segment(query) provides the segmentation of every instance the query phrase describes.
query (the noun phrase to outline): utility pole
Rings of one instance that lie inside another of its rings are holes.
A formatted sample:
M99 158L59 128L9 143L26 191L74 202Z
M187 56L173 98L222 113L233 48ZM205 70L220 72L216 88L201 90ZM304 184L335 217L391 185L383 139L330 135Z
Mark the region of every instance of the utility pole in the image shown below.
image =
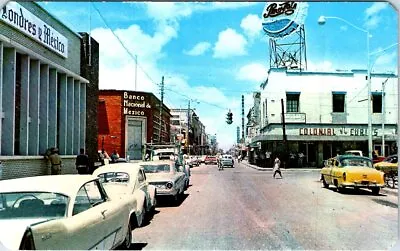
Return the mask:
M190 144L189 140L190 134L189 135L190 125L190 98L188 101L187 119L188 123L187 121L186 139L187 151L188 155L190 155Z
M287 139L286 134L285 121L284 104L283 98L282 100L281 98L281 103L282 117L282 121L283 137L283 141L284 151L286 152Z
M160 120L159 136L159 143L163 142L162 141L161 139L162 131L162 120L163 104L164 88L164 76L162 76L161 87L160 85L161 91L160 107L159 122Z
M242 95L242 102L241 100L242 106L242 143L246 142L245 141L245 133L244 128L245 130L244 121L244 95Z
M382 81L382 143L381 152L381 156L385 156L385 133L384 129L385 125L385 85L388 80L387 78L383 83Z

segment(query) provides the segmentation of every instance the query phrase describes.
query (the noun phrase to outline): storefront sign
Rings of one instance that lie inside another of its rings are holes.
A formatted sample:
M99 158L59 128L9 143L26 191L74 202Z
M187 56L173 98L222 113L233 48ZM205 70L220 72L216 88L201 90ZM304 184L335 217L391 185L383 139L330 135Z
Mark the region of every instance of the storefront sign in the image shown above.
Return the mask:
M306 114L304 113L285 113L285 123L306 123Z
M264 32L270 37L275 38L282 38L287 36L295 32L304 22L307 14L308 4L304 2L285 1L287 2L267 2L264 8L262 15L262 24Z
M348 128L342 127L344 128L299 128L299 135L302 136L368 136L368 131L367 129L359 128ZM378 129L373 129L373 136L378 136Z
M145 112L141 109L151 109L151 105L146 100L146 96L142 95L130 94L128 92L124 92L123 95L123 103L122 105L123 109L123 113L124 115L128 115L145 116Z
M53 28L34 15L26 9L19 4L15 2L10 2L2 8L1 20L17 29L40 43L65 58L69 57L68 56L68 42L67 38L62 35Z

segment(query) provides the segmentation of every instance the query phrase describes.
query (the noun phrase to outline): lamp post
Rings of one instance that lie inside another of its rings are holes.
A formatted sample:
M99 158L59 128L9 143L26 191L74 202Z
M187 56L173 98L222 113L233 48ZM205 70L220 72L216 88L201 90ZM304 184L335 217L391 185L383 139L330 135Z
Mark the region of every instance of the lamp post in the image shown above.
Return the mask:
M358 27L344 19L338 17L334 17L320 16L318 20L318 24L323 25L325 24L327 19L336 19L346 23L354 28L363 32L366 33L367 37L367 74L368 96L368 105L367 103L368 109L368 155L372 160L372 126L371 105L371 82L370 61L370 35L369 31Z
M382 81L382 146L381 155L384 156L385 156L385 134L384 130L385 120L385 85L388 80L387 78L383 83Z

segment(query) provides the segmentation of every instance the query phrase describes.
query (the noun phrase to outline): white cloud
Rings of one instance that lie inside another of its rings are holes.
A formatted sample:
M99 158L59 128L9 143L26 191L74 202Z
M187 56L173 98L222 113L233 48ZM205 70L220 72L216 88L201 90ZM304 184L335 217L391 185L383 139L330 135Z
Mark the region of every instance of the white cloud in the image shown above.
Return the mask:
M397 54L395 50L394 52L390 53L387 53L380 56L376 59L375 64L376 67L383 66L390 66L393 68L397 65L396 62L397 58Z
M227 29L219 33L218 38L218 40L215 45L213 49L214 51L213 57L216 58L229 58L227 57L246 55L247 53L246 49L247 41L242 35L238 33L234 30L230 28L227 28Z
M382 2L375 2L377 3L373 3L370 7L366 9L365 14L365 21L366 19L365 26L369 29L373 29L377 27L382 20L382 17L379 15L381 11L387 8L388 7L388 3Z
M261 33L262 29L262 19L258 16L254 14L250 14L241 20L241 24L240 25L241 27L244 31L247 36L251 38L255 37Z
M259 84L264 81L268 75L267 67L259 63L252 63L241 67L236 76L237 80L242 80L256 82Z
M316 62L318 63L311 62L307 62L307 70L314 71L316 71L331 72L336 70L332 68L334 67L330 61L323 61L321 62Z
M211 46L211 44L207 42L200 42L196 44L192 49L188 51L184 51L185 54L192 56L198 56L204 54Z
M345 31L349 30L348 29L348 26L344 25L340 27L340 30Z

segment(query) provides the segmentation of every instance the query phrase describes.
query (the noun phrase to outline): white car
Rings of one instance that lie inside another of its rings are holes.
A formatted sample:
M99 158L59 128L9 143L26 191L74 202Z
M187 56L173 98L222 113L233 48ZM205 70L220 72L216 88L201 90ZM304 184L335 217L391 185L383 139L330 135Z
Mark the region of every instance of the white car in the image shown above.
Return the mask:
M143 169L150 184L156 186L156 196L168 196L173 198L174 202L179 202L179 195L183 195L189 183L187 176L183 171L183 167L175 164L175 161L167 160L165 161L156 161L140 162L139 164Z
M76 175L37 176L0 181L0 246L11 250L26 249L57 250L62 249L66 250L77 249L101 249L105 250L130 247L132 239L132 224L134 213L132 216L127 200L116 199L108 196L98 179L91 175Z
M133 210L136 212L137 223L139 227L142 227L145 223L150 213L154 213L156 202L155 196L156 192L156 187L148 183L146 176L142 168L137 163L117 163L110 166L106 165L98 168L93 172L93 175L98 176L100 181L103 185L107 193L118 196L122 198L128 196L134 199L129 201L136 201L137 203L132 203Z

